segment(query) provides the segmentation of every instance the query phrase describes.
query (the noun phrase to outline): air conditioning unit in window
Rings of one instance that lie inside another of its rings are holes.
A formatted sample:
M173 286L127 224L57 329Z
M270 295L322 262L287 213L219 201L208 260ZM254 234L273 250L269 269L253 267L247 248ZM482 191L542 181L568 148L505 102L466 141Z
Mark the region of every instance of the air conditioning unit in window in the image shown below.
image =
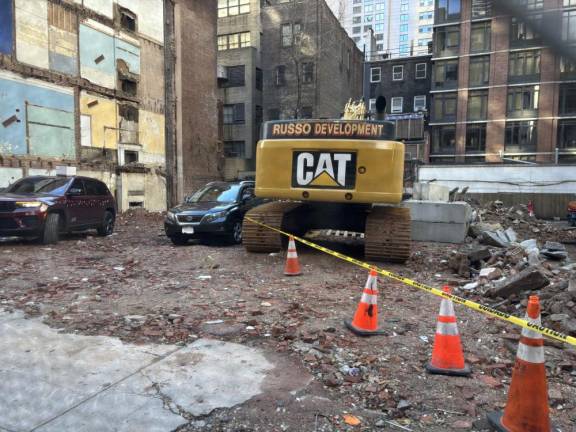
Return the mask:
M223 65L218 65L217 68L217 79L222 80L226 80L228 79L226 67L222 66Z

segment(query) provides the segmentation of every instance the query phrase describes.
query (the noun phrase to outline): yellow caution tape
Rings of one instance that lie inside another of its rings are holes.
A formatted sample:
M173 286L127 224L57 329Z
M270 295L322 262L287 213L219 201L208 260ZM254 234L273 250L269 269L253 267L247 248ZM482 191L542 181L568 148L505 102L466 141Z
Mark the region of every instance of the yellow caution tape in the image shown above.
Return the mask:
M555 340L576 346L576 337L572 337L557 331L541 326L534 325L526 320L478 303L463 298L455 295L446 293L438 289L415 281L395 273L364 262L334 251L307 240L273 227L272 227L245 215L245 219L286 236L292 237L297 241L310 247L350 263L368 270L372 269L383 276L437 296L447 299L489 316L511 323L523 328L529 329Z

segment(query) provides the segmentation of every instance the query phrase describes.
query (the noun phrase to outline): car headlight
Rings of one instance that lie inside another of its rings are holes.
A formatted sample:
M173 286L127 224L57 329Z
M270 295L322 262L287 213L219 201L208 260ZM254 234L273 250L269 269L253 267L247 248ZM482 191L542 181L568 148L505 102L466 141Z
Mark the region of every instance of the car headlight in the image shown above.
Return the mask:
M170 211L168 211L166 215L166 218L170 220L175 221L176 219L176 217L174 213Z
M209 223L215 220L225 217L227 212L225 211L221 211L219 212L211 213L206 215L202 218L201 223Z
M39 201L23 201L21 202L17 202L15 203L17 208L37 208L43 206L43 203Z

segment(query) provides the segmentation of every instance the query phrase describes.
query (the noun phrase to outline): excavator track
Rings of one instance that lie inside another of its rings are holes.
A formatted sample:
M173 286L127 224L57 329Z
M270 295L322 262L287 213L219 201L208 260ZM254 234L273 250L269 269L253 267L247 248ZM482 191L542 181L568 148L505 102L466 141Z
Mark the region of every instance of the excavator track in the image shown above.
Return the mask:
M404 263L410 258L411 239L411 223L410 210L406 208L378 206L374 206L367 217L365 232L365 258L371 260Z
M245 218L243 224L243 244L246 250L250 252L279 252L282 248L282 235L274 231L252 222ZM284 202L277 201L258 206L246 213L246 216L275 228L282 229L284 220L286 214L303 205L297 202Z

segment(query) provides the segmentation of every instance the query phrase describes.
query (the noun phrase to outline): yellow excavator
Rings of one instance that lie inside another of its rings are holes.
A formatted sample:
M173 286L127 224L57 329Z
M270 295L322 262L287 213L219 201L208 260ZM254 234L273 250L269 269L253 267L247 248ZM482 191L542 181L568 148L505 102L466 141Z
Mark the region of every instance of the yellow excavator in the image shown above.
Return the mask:
M341 120L300 120L272 121L264 124L262 140L257 144L255 193L257 197L276 199L251 209L247 214L249 218L300 236L310 232L323 230L334 233L354 233L364 240L365 258L377 261L404 262L410 257L411 231L410 210L399 206L403 197L404 144L394 141L395 126L392 122L366 120L366 110L363 102L348 102ZM243 244L248 252L278 252L282 247L282 235L244 218L243 229ZM378 118L382 118L384 109L378 105Z

